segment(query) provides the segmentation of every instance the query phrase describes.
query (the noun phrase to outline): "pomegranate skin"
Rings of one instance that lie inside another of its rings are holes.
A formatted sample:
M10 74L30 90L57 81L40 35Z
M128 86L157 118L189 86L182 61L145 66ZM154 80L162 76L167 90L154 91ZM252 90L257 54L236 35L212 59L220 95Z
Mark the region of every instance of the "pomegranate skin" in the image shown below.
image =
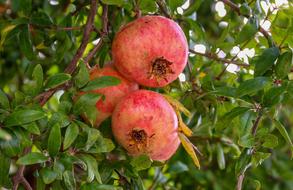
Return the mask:
M182 30L178 24L172 20L161 16L144 16L122 27L115 37L112 46L112 52L114 63L119 72L121 73L130 80L135 81L141 85L151 87L163 87L175 80L182 71L186 65L188 56L188 46L186 38Z
M136 156L146 154L153 160L162 161L168 160L176 151L180 143L178 135L178 119L175 112L169 103L158 93L146 90L138 90L128 95L117 104L112 116L112 128L113 134L118 143L127 150L130 155Z
M90 80L104 76L112 76L118 78L120 81L119 85L107 87L91 91L89 92L91 93L95 93L104 95L104 100L102 99L98 100L96 104L96 107L98 112L96 118L95 126L97 127L106 119L111 115L116 105L123 97L132 92L138 89L138 84L130 81L126 79L114 68L112 64L106 64L103 68L99 68L95 67L91 69L90 74Z

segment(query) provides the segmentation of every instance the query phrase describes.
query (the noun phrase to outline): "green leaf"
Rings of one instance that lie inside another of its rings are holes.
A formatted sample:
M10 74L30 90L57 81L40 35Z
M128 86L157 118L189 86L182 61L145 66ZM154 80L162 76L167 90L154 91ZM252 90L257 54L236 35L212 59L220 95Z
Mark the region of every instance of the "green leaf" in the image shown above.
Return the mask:
M37 122L31 122L31 123L23 125L22 126L22 127L33 134L40 135L40 131L37 124L35 123Z
M139 7L142 12L147 13L152 12L156 12L157 10L157 6L155 1L143 0L138 1L139 3Z
M42 168L40 171L40 173L44 183L47 184L49 184L53 182L57 177L57 173L48 168Z
M262 145L263 147L270 148L275 148L278 144L278 139L275 135L269 134L267 135L263 138L264 142Z
M280 53L278 48L276 47L272 47L264 50L262 54L254 59L253 62L255 64L255 68L254 75L257 76L261 76L267 71L272 68L273 65L275 61L278 57Z
M36 12L38 13L33 13L33 14L30 19L30 23L33 24L43 26L43 25L48 26L54 25L53 24L53 22L51 18L44 12Z
M8 188L9 184L10 186L9 171L11 162L10 158L6 157L5 155L0 153L0 169L1 167L0 174L0 187L4 187Z
M98 165L97 160L93 157L92 156L83 154L79 157L86 163L87 167L88 174L87 181L88 182L90 183L91 182L96 178L96 181L97 179L98 183L102 183L102 182L99 171L98 170Z
M100 138L102 139L98 139L96 143L89 151L89 152L96 153L102 153L111 152L115 147L115 146L112 140L107 138Z
M277 27L285 29L287 29L290 24L290 19L289 15L284 11L286 10L282 10L278 11L276 16L272 24Z
M0 89L0 109L1 107L5 109L9 109L10 107L9 101L8 98L4 92Z
M248 40L249 40L253 39L255 34L257 33L258 29L258 21L257 23L256 19L252 19L245 25L244 26L236 38L236 43L239 44L240 44Z
M40 92L41 88L42 90L43 82L43 70L41 65L39 64L37 65L36 65L33 71L32 75L34 82L35 80L37 85L36 89L37 88L36 92Z
M7 117L4 123L6 127L16 126L26 124L43 118L47 116L45 114L43 111L35 110L25 109L21 109L23 110L18 110L13 112L12 114Z
M65 186L68 190L75 190L76 188L76 182L73 172L67 170L67 172L66 170L63 174L63 179Z
M191 1L191 5L184 11L183 15L186 16L186 17L191 15L195 13L204 1L202 0L198 0L196 1ZM172 1L174 0L169 0Z
M247 3L243 3L240 8L240 13L241 15L245 15L250 16L252 11L248 4Z
M288 144L289 144L291 152L291 160L293 157L293 144L288 133L286 129L280 121L276 120L274 120L275 125L278 130Z
M79 65L79 71L75 77L75 83L78 88L80 88L84 86L88 83L90 79L90 75L89 72L84 63L81 62Z
M30 165L40 163L46 162L48 159L48 157L47 157L41 153L36 152L33 152L29 153L22 157L18 159L16 163L19 165Z
M32 0L13 0L12 2L12 6L11 4L13 11L14 11L20 14L20 13L22 14L29 15L32 9Z
M218 165L221 170L225 169L226 165L224 152L222 147L218 142L217 147L217 159Z
M93 94L89 93L81 96L79 98L76 102L73 108L74 113L77 114L77 115L82 113L86 113L88 109L88 107L94 107L95 109L96 102L100 99L101 95L97 94Z
M130 162L131 165L137 170L138 170L138 171L147 169L151 166L152 162L150 158L146 155L139 155L141 156L134 157Z
M58 73L48 78L46 85L46 87L47 89L56 87L60 85L65 83L66 82L71 79L71 75L64 73Z
M102 138L100 131L94 128L88 128L87 133L88 136L85 148L85 150L89 150L95 143L99 138Z
M174 11L184 3L184 0L168 0L168 5L169 5L171 10Z
M109 185L94 183L86 183L81 186L81 190L119 190L119 188L118 187L113 185Z
M251 108L245 107L236 107L234 108L229 112L227 113L223 116L224 121L225 120L231 122L231 120L238 116L243 114L249 110Z
M292 51L288 51L284 53L278 58L278 60L276 64L275 71L278 78L282 79L286 77L287 77L287 76L291 69L291 64L292 66L293 60Z
M236 95L239 97L250 94L252 94L258 91L264 89L270 82L271 84L271 79L267 77L255 77L257 78L247 80L241 83L240 84L238 88L237 87Z
M61 146L61 135L60 124L58 123L56 123L51 129L48 140L48 149L50 156L52 156L53 157L57 155Z
M107 76L104 76L97 78L89 82L82 90L83 91L87 91L96 90L102 88L111 86L115 86L119 84L120 83L120 79L116 78L117 77Z
M19 33L18 38L18 42L21 52L30 60L34 59L35 55L34 56L33 45L31 39L31 35L29 31L29 25L25 25Z
M270 157L271 153L256 152L256 154L255 152L252 156L252 160L251 161L253 166L255 167L259 165L266 159Z
M232 87L224 86L226 87L217 87L215 91L213 93L217 95L231 97L235 97L236 95L236 93L237 89Z
M173 164L171 164L167 171L171 173L177 174L188 171L189 170L188 166L180 161L177 161Z
M101 0L102 3L109 5L114 5L121 6L125 3L124 0Z
M79 130L78 125L74 124L76 123L72 123L67 127L66 131L63 144L63 148L64 150L70 147L70 145L74 142L77 137L79 133Z
M282 87L274 87L270 89L264 94L263 103L265 106L270 107L271 107L276 104L280 103L283 97L282 95L284 94L286 89L285 90L285 86L280 86Z

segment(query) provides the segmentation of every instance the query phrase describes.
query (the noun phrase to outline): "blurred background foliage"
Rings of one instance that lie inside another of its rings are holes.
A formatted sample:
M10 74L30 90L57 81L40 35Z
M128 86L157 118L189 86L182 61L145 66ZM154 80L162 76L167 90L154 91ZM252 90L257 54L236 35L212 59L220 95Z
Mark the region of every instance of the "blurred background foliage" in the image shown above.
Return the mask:
M292 139L293 135L293 87L292 58L293 36L293 4L288 0L221 0L99 0L94 25L77 71L72 74L64 71L74 57L83 39L84 30L90 9L91 2L86 0L0 0L0 169L0 187L11 189L20 181L20 188L27 187L18 175L22 165L26 165L24 175L34 189L190 189L254 189L293 189ZM146 157L131 158L114 141L111 135L110 120L105 121L100 128L96 129L85 123L78 115L84 110L94 111L93 103L100 97L90 97L78 103L72 103L73 94L88 82L87 73L82 67L83 61L98 46L98 50L89 62L91 66L103 64L111 60L111 43L115 34L121 26L135 19L140 14L144 15L153 14L167 16L178 22L184 31L190 47L188 66L175 82L162 89L152 89L162 93L166 93L179 100L191 111L192 117L183 119L195 134L190 139L203 155L197 154L202 168L197 169L186 152L180 147L175 155L166 163L153 163ZM39 106L39 96L53 89L55 93L45 105ZM107 17L102 17L106 7L108 12ZM106 32L102 24L107 20Z

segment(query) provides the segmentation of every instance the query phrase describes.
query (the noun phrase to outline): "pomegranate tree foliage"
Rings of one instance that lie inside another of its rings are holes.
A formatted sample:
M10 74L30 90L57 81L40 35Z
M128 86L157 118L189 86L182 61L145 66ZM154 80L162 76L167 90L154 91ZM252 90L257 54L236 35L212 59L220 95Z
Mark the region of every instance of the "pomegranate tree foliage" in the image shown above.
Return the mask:
M187 4L184 0L102 0L98 1L76 0L10 0L0 0L0 88L0 186L15 189L170 189L272 189L293 189L292 135L293 109L292 55L293 37L293 8L291 3L279 5L277 0L262 1L228 0L217 1L209 0L189 0ZM102 65L111 59L111 43L115 34L122 25L133 20L140 15L157 14L172 18L182 27L189 43L190 51L188 64L182 77L163 89L152 89L169 95L178 100L192 113L190 118L183 116L183 120L194 133L189 139L202 154L197 154L201 168L196 168L191 159L181 146L173 157L166 163L152 162L147 156L131 157L114 141L111 133L110 120L105 121L100 128L94 128L78 115L85 112L92 122L95 116L95 102L102 97L98 95L88 94L73 102L74 93L82 89L93 89L117 84L117 80L109 77L89 82L89 73L84 63L89 61L89 65Z

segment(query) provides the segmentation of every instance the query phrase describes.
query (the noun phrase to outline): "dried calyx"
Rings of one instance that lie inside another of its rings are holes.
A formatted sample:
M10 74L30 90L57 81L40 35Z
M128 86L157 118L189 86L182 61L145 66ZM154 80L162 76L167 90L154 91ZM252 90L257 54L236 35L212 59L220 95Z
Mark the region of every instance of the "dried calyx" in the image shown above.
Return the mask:
M158 57L160 58L156 58L151 64L151 68L149 73L149 77L150 79L155 78L158 82L160 79L164 79L167 83L168 82L167 77L168 74L174 74L174 72L171 67L170 67L173 63L169 61L163 57Z

